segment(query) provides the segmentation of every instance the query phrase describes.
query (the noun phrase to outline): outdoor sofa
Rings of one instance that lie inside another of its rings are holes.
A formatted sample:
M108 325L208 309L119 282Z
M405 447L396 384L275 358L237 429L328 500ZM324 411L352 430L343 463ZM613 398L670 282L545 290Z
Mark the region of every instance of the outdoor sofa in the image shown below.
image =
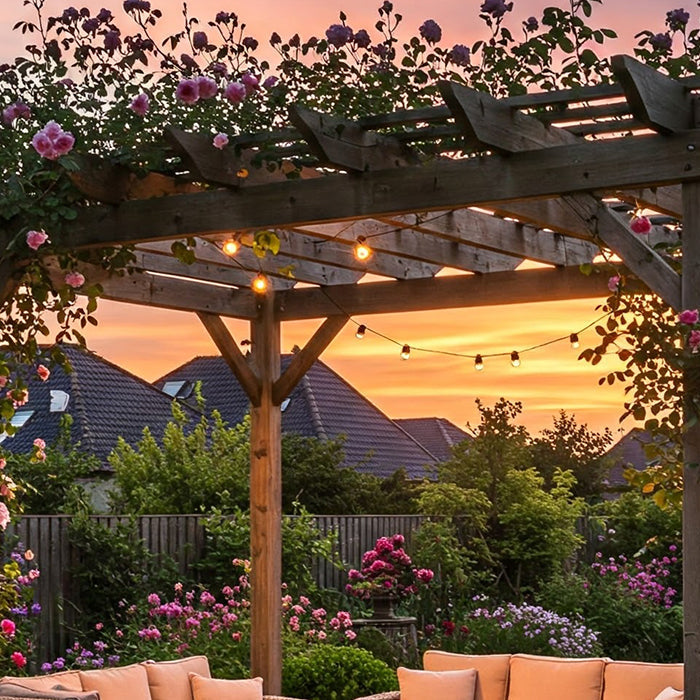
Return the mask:
M423 657L424 672L399 669L400 686L404 691L404 697L398 692L385 693L356 699L361 700L411 700L418 697L437 700L451 700L456 699L474 700L682 700L683 678L683 664L660 664L612 660L607 658L565 659L522 654L504 655L467 655L428 650ZM459 677L460 687L470 689L465 693L453 693L456 674L445 673L475 669L475 691L471 689L470 674L464 673Z
M0 700L16 700L20 698L34 698L38 700L258 700L262 697L266 700L295 700L278 696L261 696L261 679L249 679L241 681L226 681L211 678L207 656L194 656L172 661L158 662L147 661L126 666L80 671L65 671L46 675L26 677L5 677L0 680Z

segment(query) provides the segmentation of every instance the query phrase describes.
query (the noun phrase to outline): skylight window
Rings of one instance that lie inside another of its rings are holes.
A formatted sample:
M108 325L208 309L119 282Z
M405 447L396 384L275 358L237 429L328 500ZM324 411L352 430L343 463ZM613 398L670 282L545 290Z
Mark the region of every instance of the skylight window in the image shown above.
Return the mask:
M34 415L35 411L33 410L17 410L9 422L17 431ZM4 441L8 437L7 433L3 432L0 435L0 442Z
M187 380L181 381L169 381L165 382L162 388L163 392L172 397L178 399L186 399L191 395L194 388L193 382Z

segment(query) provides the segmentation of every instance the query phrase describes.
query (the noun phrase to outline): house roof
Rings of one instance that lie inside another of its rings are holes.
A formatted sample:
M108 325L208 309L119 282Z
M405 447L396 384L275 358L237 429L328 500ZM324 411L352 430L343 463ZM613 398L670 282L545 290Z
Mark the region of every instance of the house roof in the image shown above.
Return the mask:
M652 436L647 432L639 428L633 428L611 447L608 454L615 459L607 479L607 490L617 492L630 486L624 476L624 471L631 467L638 471L642 471L651 465L644 451L644 446L652 441Z
M73 371L67 374L61 367L53 367L49 378L45 383L35 378L29 382L29 400L17 412L34 411L26 423L12 436L7 437L2 443L2 448L15 453L30 452L34 439L43 438L49 446L58 437L62 415L67 413L72 416L71 438L73 443L79 443L82 449L98 457L103 466L109 468L107 458L120 436L133 446L141 438L144 427L148 425L156 439L161 437L167 423L172 419L172 400L147 382L93 353L74 346L62 346ZM64 410L50 410L52 391L55 398L68 399ZM183 408L195 421L201 414L189 407Z
M426 448L440 461L444 461L452 457L452 448L466 439L470 438L469 434L445 418L431 417L423 418L394 419L394 422L415 438L421 444Z
M359 471L386 477L403 466L411 478L426 477L426 466L434 465L438 460L435 455L398 424L390 419L366 398L323 362L317 360L292 392L288 402L283 403L282 432L323 439L329 439L344 436L345 464L354 466ZM195 358L156 381L155 385L161 388L168 382L185 380L191 382L200 381L207 409L219 411L224 419L231 424L239 423L249 410L248 398L222 356ZM282 359L282 365L285 369L292 356L286 354Z

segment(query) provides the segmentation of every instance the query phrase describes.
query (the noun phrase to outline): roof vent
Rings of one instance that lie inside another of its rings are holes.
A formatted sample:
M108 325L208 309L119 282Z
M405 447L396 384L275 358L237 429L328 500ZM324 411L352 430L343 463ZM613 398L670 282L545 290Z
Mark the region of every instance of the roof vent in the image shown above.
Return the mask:
M50 406L49 410L51 413L58 412L65 412L71 396L66 392L61 390L51 390L50 392Z

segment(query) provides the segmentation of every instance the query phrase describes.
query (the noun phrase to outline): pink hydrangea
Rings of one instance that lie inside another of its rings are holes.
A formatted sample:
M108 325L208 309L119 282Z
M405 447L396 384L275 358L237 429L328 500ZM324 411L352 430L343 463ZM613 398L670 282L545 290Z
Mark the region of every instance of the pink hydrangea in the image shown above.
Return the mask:
M37 368L36 372L41 381L47 381L50 376L50 371L47 367L42 364L40 364Z
M0 529L4 531L7 527L10 522L11 518L9 511L5 503L0 502Z
M176 96L177 100L189 105L196 103L200 99L199 86L196 80L190 79L182 79L179 83L176 89Z
M71 271L65 275L65 283L73 289L77 289L81 287L85 282L85 277L80 272L76 271Z
M694 330L690 332L688 343L690 348L693 354L697 354L700 350L700 330Z
M645 216L634 216L630 222L630 228L634 233L639 234L647 234L651 230L652 226L651 222L649 218Z
M229 143L229 139L227 134L220 132L213 139L213 146L221 151Z
M133 99L129 106L130 109L138 115L144 117L148 111L150 107L150 103L149 96L145 93L141 93Z
M59 124L52 120L48 122L44 128L36 133L32 140L32 145L39 155L50 160L55 160L60 157L66 155L74 146L75 140L72 134L63 130Z
M609 291L614 293L618 291L621 281L621 275L614 275L609 278L608 283L608 287Z
M45 243L50 243L49 236L42 230L29 230L26 236L26 240L28 247L35 251Z
M224 96L233 104L239 104L244 101L247 93L245 85L240 82L232 82L227 85L224 92Z
M700 317L699 309L686 309L681 312L678 317L678 321L682 324L689 325L693 325L697 323Z
M218 87L216 81L209 77L205 76L200 76L196 78L196 80L198 86L200 99L209 99L215 97L218 91Z

